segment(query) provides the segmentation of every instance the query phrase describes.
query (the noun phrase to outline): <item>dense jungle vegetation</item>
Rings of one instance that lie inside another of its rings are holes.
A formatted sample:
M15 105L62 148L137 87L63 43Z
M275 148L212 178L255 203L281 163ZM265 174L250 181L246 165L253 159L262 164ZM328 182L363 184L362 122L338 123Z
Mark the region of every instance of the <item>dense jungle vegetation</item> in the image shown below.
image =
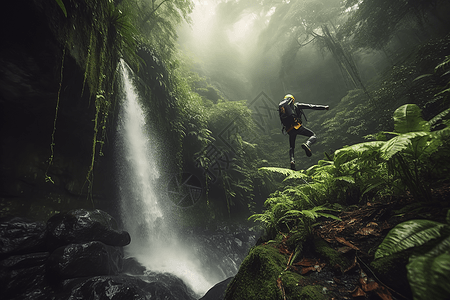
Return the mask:
M95 106L91 170L86 178L92 182L95 157L102 154L102 146L106 139L108 122L118 104L117 94L119 59L124 59L135 71L137 84L142 92L150 122L162 140L169 144L162 160L172 169L200 174L208 190L207 205L219 205L213 211L225 217L240 213L244 216L255 211L279 183L259 167L286 167L287 140L279 132L280 125L276 117L271 119L267 130L262 131L256 126L252 110L245 105L268 80L268 92L279 99L286 90L299 93L300 101L331 104L331 111L321 114L311 111L307 126L319 131L320 140L311 160L299 162L306 169L326 155L326 161L331 161L341 147L381 137L381 131L392 131L392 113L405 103L417 104L428 119L443 111L448 101L448 25L439 12L447 7L446 1L388 1L380 3L373 1L284 1L276 5L268 1L260 1L257 6L247 1L223 2L217 4L215 26L232 26L245 13L252 13L256 24L265 24L245 57L231 50L232 44L222 35L221 48L229 49L225 63L216 60L212 68L204 57L203 66L185 53L177 40L180 24L189 22L195 4L190 1L57 1L45 12L63 47L63 57L69 53L85 68L85 82ZM227 136L229 145L217 143L223 131L230 126L238 128ZM322 81L315 86L309 83L316 77L331 77L338 84ZM364 182L358 192L362 195L373 182L357 179ZM233 76L246 79L246 88L232 80ZM301 67L309 59L318 62L316 66ZM312 53L322 53L322 62L311 57ZM386 24L385 11L390 17ZM228 94L243 100L230 98ZM277 108L274 102L273 115Z
M318 221L336 217L334 213L356 205L400 195L410 195L418 202L433 203L433 192L449 183L450 152L449 127L450 63L449 0L368 0L246 1L216 1L214 30L231 27L251 16L254 31L244 53L236 50L224 30L214 31L214 40L195 55L188 52L190 39L186 33L195 5L191 0L56 0L43 2L35 1L61 45L61 75L66 56L72 56L85 72L82 94L89 93L93 110L94 133L91 148L91 162L86 181L91 189L94 184L95 164L114 129L120 98L120 60L126 62L133 70L150 125L165 150L161 152L161 164L168 172L197 174L204 184L205 195L190 215L210 222L221 220L257 220L265 226L267 240L274 239L278 233L300 232L310 236ZM411 221L392 230L374 256L380 258L433 242L425 251L412 254L408 266L414 297L425 300L429 274L450 275L449 258L449 227L448 223ZM276 116L277 104L288 91L302 102L331 105L328 112L308 112L308 126L320 137L311 158L302 160L298 146L297 155L301 171L288 170L288 141ZM274 99L263 130L258 125L255 109L248 104L262 91ZM437 268L421 273L425 263L433 264ZM449 292L448 285L438 292L439 297ZM55 145L52 139L51 165ZM207 56L208 51L220 54ZM53 134L59 129L55 124Z

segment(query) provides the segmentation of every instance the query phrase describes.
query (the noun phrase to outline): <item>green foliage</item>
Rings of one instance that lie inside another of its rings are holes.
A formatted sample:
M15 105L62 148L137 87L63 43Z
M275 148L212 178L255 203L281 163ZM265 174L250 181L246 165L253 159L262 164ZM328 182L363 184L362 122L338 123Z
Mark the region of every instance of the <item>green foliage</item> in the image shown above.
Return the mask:
M170 61L177 48L176 39L177 41L177 26L184 21L190 24L190 19L189 15L193 9L193 2L190 0L154 0L150 1L138 0L128 0L129 6L131 10L133 17L134 26L138 29L141 34L139 37L144 44L151 45L161 59L167 62Z
M373 116L374 112L367 104L368 99L363 90L350 90L347 95L340 100L339 104L330 111L331 115L321 116L314 122L312 126L318 125L322 127L323 134L322 143L326 149L338 149L345 145L349 145L361 142L363 141L362 136L368 134L370 126L371 116Z
M265 202L266 210L260 214L255 214L249 217L249 220L257 221L264 225L267 232L270 237L274 237L279 232L288 232L292 230L300 231L306 234L310 234L315 220L320 217L332 218L336 218L336 217L322 211L328 211L331 210L323 206L314 206L314 204L310 198L311 194L301 188L305 185L301 185L299 189L298 185L293 187L288 186L282 192L278 191L272 194Z
M389 194L395 191L404 193L406 188L419 200L430 200L432 181L427 181L426 178L447 178L448 162L450 155L447 142L450 132L448 127L433 132L429 132L430 124L422 119L420 109L415 105L408 104L400 107L394 112L395 128L394 137L386 141L374 141L356 144L337 150L334 155L333 161L321 160L315 165L306 170L298 171L272 167L264 167L259 170L265 174L272 173L280 174L285 177L283 183L295 183L295 185L285 185L282 191L278 190L266 200L264 213L252 215L250 219L263 223L270 234L297 227L308 232L312 221L316 219L318 215L331 217L322 213L315 214L325 209L323 205L333 199L338 202L345 203L349 194L355 192L359 199L371 194ZM441 159L439 164L431 164L435 155Z
M55 0L63 12L66 17L67 17L67 13L64 3L63 4L62 0Z
M432 10L437 0L415 1L391 0L366 0L364 1L346 1L346 7L351 12L350 16L344 25L340 29L340 35L349 37L353 37L353 46L359 48L365 48L380 49L388 43L402 25L409 22L409 26L416 26L421 23L426 13ZM412 25L409 19L414 18L414 22ZM388 14L389 18L385 18Z
M231 213L231 208L239 203L241 207L245 207L252 212L254 195L254 181L257 180L257 165L259 161L256 149L256 145L246 141L246 137L251 138L255 136L254 128L256 127L251 116L251 111L247 107L244 101L218 101L218 103L211 105L209 110L203 110L208 130L210 130L215 141L214 145L215 149L219 151L221 155L210 157L206 147L196 154L195 160L200 161L203 165L205 169L220 167L219 157L227 157L231 160L230 167L220 170L221 177L218 184L221 188L225 197L228 213Z
M284 215L279 221L280 223L284 223L287 225L293 223L295 227L299 228L303 233L304 231L307 235L312 233L313 222L320 217L331 218L336 220L340 220L339 218L331 214L322 212L323 211L330 211L330 209L322 206L316 206L311 209L307 210L290 210L284 213Z
M435 167L430 161L436 153L441 152L449 132L448 127L436 132L429 132L430 125L421 118L420 111L415 105L405 105L396 110L394 117L396 124L396 130L406 132L395 137L385 143L380 149L382 153L382 157L388 164L388 169L393 175L398 177L409 189L416 198L430 200L430 183L424 179L432 174L435 170L431 169ZM440 168L446 168L444 163ZM426 131L414 131L416 130L428 130Z
M436 129L448 127L450 124L450 109L448 109L440 113L430 120L429 122L431 130Z
M393 116L394 122L394 126L395 132L400 133L406 133L420 131L429 131L430 129L429 123L422 119L421 110L417 105L412 104L408 104L402 106L395 111Z
M307 179L308 177L304 172L300 171L299 172L289 169L274 167L263 167L258 170L265 173L265 174L272 173L277 173L286 176L283 180L283 181L287 181L291 179Z
M450 292L450 285L448 281L450 274L450 253L444 253L434 257L420 256L412 260L407 266L408 274L408 279L415 299L419 300L422 299L448 299Z
M442 62L435 67L435 73L440 75L439 76L442 78L444 78L450 74L450 55L449 55L445 57L445 58ZM448 79L447 79L442 88L443 89L436 94L435 93L435 97L440 97L438 96L444 97L444 102L447 103L450 95L450 80Z
M447 279L450 275L450 222L450 211L447 212L447 224L428 220L412 220L399 224L390 231L378 248L375 254L375 259L379 259L387 256L394 255L398 253L407 252L409 256L409 262L407 266L408 278L415 299L448 299L450 292L450 284Z
M119 62L122 58L137 72L145 67L143 60L139 58L137 48L144 44L149 48L154 48L169 68L169 77L161 73L163 80L159 79L159 87L163 86L172 92L175 97L162 96L178 101L177 96L183 97L190 92L184 92L182 85L177 85L175 70L177 66L172 57L175 51L176 27L182 20L189 21L188 15L192 10L193 5L191 1L139 1L129 0L119 1L97 0L84 0L80 1L70 0L55 0L56 4L43 9L47 15L50 27L55 33L61 44L84 70L84 80L81 95L87 90L91 99L93 115L93 138L90 165L86 178L90 197L92 189L94 176L94 166L98 156L103 156L102 148L107 138L107 126L119 98L118 88L119 84L118 72ZM171 105L171 112L175 111L178 116L174 121L164 114L159 114L167 118L162 123L174 122L172 133L180 133L177 137L189 134L198 138L201 145L207 143L211 135L207 129L200 125L204 120L191 121L200 113L191 113L193 105L179 106L170 101L162 101ZM191 120L181 120L181 116L185 111ZM195 128L183 126L193 124Z
M387 235L380 246L378 248L375 254L375 259L377 259L416 247L422 246L434 239L439 239L449 234L450 226L446 224L428 220L410 220L402 223L394 227Z
M93 127L92 156L88 173L86 177L88 184L88 195L92 197L93 176L94 164L97 156L103 155L102 148L105 142L107 123L117 98L117 80L116 76L119 60L126 57L130 63L136 62L136 42L135 37L137 33L132 26L123 7L118 7L111 1L105 0L87 1L89 0L77 1L70 0L64 1L56 0L57 6L42 4L51 30L53 30L63 49L63 56L71 55L84 71L84 78L83 87L79 94L84 95L84 90L88 89L93 107L87 109L93 110ZM52 137L52 156L54 143L53 138L56 127L54 126ZM60 90L58 92L57 110L58 108ZM59 10L63 10L64 16L62 16Z

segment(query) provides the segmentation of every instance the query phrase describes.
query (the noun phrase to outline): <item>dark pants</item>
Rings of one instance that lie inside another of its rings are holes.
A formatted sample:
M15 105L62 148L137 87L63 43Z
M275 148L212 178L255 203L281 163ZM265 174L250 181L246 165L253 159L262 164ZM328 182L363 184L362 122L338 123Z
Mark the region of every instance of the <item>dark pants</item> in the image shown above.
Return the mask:
M290 162L295 161L294 159L294 155L295 143L297 135L301 135L309 137L309 138L306 143L308 147L309 147L316 142L316 136L313 131L303 126L302 126L298 129L293 129L288 133L289 135L290 152L289 150L290 158Z

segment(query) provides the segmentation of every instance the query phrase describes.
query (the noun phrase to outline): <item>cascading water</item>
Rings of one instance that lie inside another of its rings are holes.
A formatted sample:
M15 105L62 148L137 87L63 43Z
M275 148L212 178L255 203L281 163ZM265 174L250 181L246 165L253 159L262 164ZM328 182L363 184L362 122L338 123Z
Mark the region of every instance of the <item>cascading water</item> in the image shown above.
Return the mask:
M206 280L204 270L193 248L182 243L174 229L170 227L171 222L165 218L164 206L157 202L164 197L158 194L157 181L160 176L159 167L156 163L157 159L156 141L152 139L151 130L146 123L144 113L140 103L138 95L130 78L128 67L122 62L123 85L124 95L123 103L120 112L120 122L118 130L118 141L117 146L119 154L117 159L119 186L121 202L121 216L125 229L131 234L132 242L126 249L127 255L134 257L149 270L156 272L167 272L179 277L198 295L204 294L207 290L221 279L210 277Z

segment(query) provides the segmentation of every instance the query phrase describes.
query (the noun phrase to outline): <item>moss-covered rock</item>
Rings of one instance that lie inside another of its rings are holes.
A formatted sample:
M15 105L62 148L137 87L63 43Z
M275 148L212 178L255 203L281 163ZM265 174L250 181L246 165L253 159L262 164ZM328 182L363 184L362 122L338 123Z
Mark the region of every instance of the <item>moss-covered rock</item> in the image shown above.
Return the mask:
M227 289L225 299L241 300L258 299L282 299L282 294L280 289L277 285L277 280L287 263L287 257L277 249L271 245L260 245L251 249L248 256L244 260L237 274L233 280L229 285Z
M274 243L257 246L251 249L248 255L243 262L238 273L228 287L225 296L225 300L249 300L254 299L263 300L265 299L270 300L283 299L283 292L287 299L328 299L322 293L322 286L300 286L299 283L303 278L300 274L286 270L288 260L288 256L280 252L277 247L278 243Z
M313 300L329 299L322 293L323 287L319 285L312 285L302 286L298 283L305 278L297 273L287 271L283 271L280 277L280 281L281 285L284 290L287 299L298 300Z
M323 287L319 285L314 285L316 286L306 286L302 288L298 295L299 296L294 299L305 300L315 300L328 299L328 297L327 297L322 293Z

